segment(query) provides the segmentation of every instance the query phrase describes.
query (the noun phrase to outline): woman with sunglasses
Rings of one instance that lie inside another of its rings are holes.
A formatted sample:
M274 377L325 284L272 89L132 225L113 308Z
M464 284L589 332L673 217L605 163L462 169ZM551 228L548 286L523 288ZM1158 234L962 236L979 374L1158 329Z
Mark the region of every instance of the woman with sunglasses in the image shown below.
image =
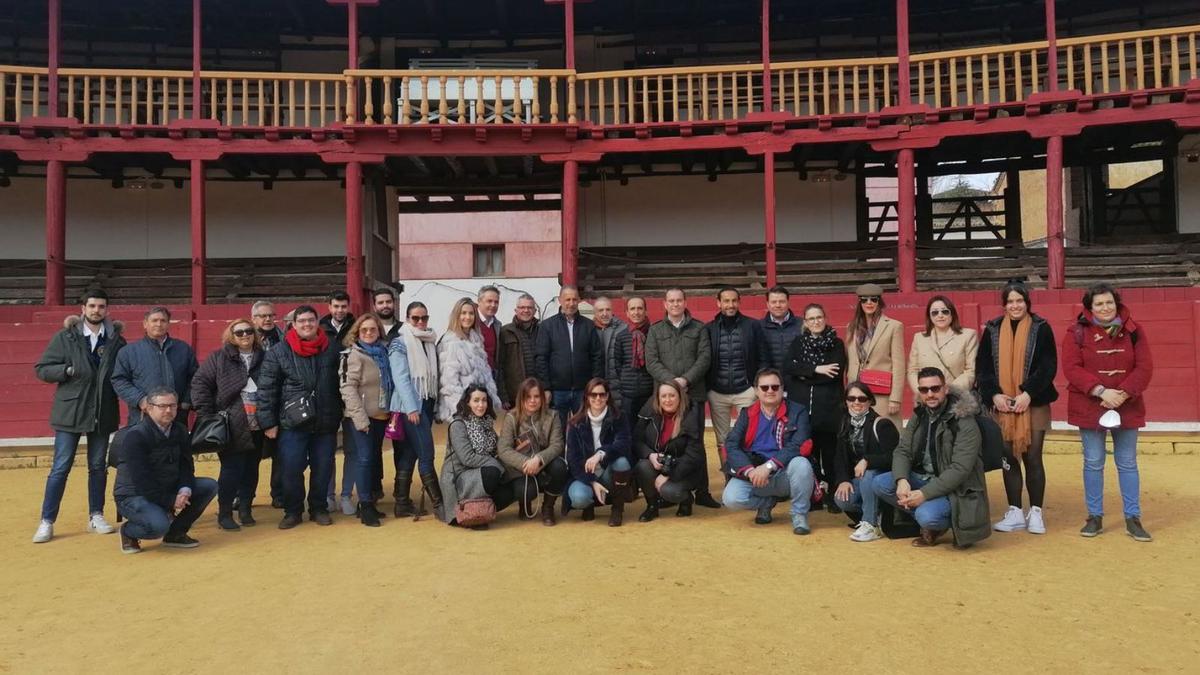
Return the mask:
M813 457L819 463L818 480L825 483L825 501L830 510L837 510L837 505L829 489L834 479L834 459L837 448L837 436L844 415L842 377L847 368L847 356L845 344L840 340L835 329L827 324L825 311L820 304L809 304L804 310L802 331L791 344L788 358L785 362L786 391L789 400L806 406L809 414L813 447Z
M238 506L238 516L242 526L254 526L256 522L252 515L252 504L257 488L264 438L256 417L258 389L255 380L258 376L265 353L253 324L248 319L236 319L228 324L223 334L222 346L209 355L194 376L191 385L191 401L199 417L225 412L228 421L229 444L218 451L220 466L218 481L218 526L227 531L239 530L240 526L233 518L233 505L236 498Z
M566 434L566 458L572 481L568 488L564 508L582 508L582 521L594 520L594 505L613 504L608 526L618 527L622 524L624 504L631 499L632 466L630 457L631 449L631 436L627 421L616 406L612 405L609 383L602 378L592 378L584 389L585 400L579 411L569 418Z
M344 350L340 361L339 384L346 417L351 421L354 431L347 443L353 443L353 453L358 469L357 491L359 496L358 514L363 526L378 527L383 513L377 510L371 486L381 484L382 446L390 414L390 402L395 389L388 357L388 345L382 337L382 321L374 313L365 313L357 318L343 341Z
M962 327L956 307L950 299L942 295L936 295L929 300L925 315L925 332L914 335L908 361L907 378L910 389L915 393L917 389L917 373L924 367L937 367L946 374L947 384L965 393L973 388L975 380L975 363L978 347L978 334L974 329Z
M389 346L389 362L395 387L390 407L391 412L400 412L405 438L403 442L393 442L394 455L393 460L396 471L393 493L395 499L394 514L397 518L416 515L416 509L410 496L414 468L418 468L424 492L429 495L435 509L441 508L442 497L434 462L434 445L432 426L439 389L438 380L439 370L435 331L429 327L429 310L423 302L411 302L406 308L406 320Z
M846 346L849 362L846 377L849 381L863 381L878 397L874 408L877 413L890 419L899 427L905 377L904 328L902 323L884 315L886 306L880 285L868 283L859 286L856 290L858 298L854 316L847 328Z
M860 382L853 382L847 385L845 399L848 413L837 436L836 458L834 464L835 498L839 507L850 516L858 516L858 524L850 539L857 542L869 542L882 538L878 514L878 498L874 490L875 475L891 470L893 452L899 441L899 431L889 419L879 416L871 407L877 399L867 386Z
M992 526L996 531L1007 532L1024 529L1037 535L1046 532L1042 510L1046 479L1042 455L1045 436L1050 427L1050 406L1059 396L1053 382L1057 369L1057 350L1055 338L1048 322L1032 312L1029 290L1022 281L1012 280L1000 291L1004 314L988 322L978 348L975 368L979 391L985 405L992 408L1010 451L1008 466L1002 473L1009 507L1003 518ZM1024 467L1024 482L1029 495L1030 509L1027 515L1022 512L1022 463Z

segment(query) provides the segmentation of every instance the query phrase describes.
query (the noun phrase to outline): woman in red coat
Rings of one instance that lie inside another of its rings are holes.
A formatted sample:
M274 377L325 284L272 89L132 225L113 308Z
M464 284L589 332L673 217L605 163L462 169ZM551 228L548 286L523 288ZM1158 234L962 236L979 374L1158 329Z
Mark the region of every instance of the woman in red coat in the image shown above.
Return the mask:
M1079 427L1084 453L1083 477L1088 517L1081 536L1094 537L1102 531L1105 433L1111 431L1127 533L1137 541L1150 541L1151 537L1140 523L1139 480L1136 452L1138 430L1145 425L1145 405L1143 395L1151 379L1153 368L1149 345L1144 331L1134 321L1115 290L1104 283L1089 287L1082 298L1083 310L1076 322L1063 336L1060 350L1065 375L1068 381L1068 422Z

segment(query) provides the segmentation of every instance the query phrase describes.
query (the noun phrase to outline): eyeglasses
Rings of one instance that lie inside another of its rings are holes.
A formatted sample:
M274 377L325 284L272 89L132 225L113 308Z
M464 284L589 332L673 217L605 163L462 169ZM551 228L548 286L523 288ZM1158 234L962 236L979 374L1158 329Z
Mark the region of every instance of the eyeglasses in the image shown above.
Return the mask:
M146 404L151 407L157 408L163 410L168 410L175 409L179 407L177 403L163 404L151 403Z
M236 329L232 331L232 334L237 337L246 337L254 335L255 330L251 328L252 329Z
M589 398L602 399L607 399L609 396L608 392L601 391L599 392L589 392Z
M255 318L265 319L268 318L275 318L276 315L273 313L270 313L266 314L254 314Z
M418 323L427 323L429 319L429 315L413 315L409 317L411 322Z
M306 324L310 324L317 323L317 320L314 318L308 317L310 318L298 318L293 320L293 323L299 325Z
M859 296L859 302L864 304L867 303L871 303L878 304L881 298L875 294L871 296Z
M863 396L847 395L845 398L846 402L851 403L866 403L870 400L867 396Z
M951 311L948 309L931 309L929 313L931 317L942 316L944 315L947 316L951 315Z
M935 385L933 386L919 386L917 391L921 394L938 393L943 389L943 385Z
M824 315L820 315L822 316L806 317L804 319L805 322L816 322L821 321L825 319Z
M778 392L781 388L781 384L767 384L765 385L758 385L759 390L763 392Z

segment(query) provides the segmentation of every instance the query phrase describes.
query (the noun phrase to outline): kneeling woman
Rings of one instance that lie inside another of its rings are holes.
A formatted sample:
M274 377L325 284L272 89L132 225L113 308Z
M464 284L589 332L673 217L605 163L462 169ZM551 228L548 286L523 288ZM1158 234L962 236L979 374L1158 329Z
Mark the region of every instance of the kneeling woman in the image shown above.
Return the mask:
M889 418L880 416L873 408L876 402L875 395L862 382L852 382L847 388L845 399L848 412L837 438L837 447L834 461L835 499L839 507L848 514L861 514L856 530L849 536L853 541L862 542L874 541L881 538L878 515L878 498L874 490L874 479L877 474L891 470L893 452L899 441L899 432Z
M456 525L455 508L460 501L472 499L491 498L498 512L514 501L510 483L504 483L504 467L497 458L498 438L495 429L495 417L490 394L483 386L473 384L468 386L461 398L448 428L448 444L440 478L443 500L438 515L445 523ZM473 526L472 529L488 529L485 524Z
M675 381L658 384L656 395L647 404L637 419L634 448L639 459L635 469L638 483L646 499L647 509L637 518L641 522L649 522L657 517L662 506L669 504L679 504L676 516L690 516L692 512L692 491L699 487L704 464L704 444L696 416L689 415L688 399Z
M569 419L566 435L566 457L572 480L568 490L567 507L583 509L582 520L594 520L594 505L612 503L609 525L615 527L622 525L624 504L630 499L631 465L630 459L631 441L627 422L616 407L611 405L610 387L603 378L593 378L587 383L585 404Z
M536 378L527 378L520 383L516 398L517 406L505 419L499 439L498 457L506 469L504 479L521 501L522 517L532 519L534 515L532 506L539 492L544 493L540 513L544 526L556 525L554 505L567 483L569 473L564 458L564 436L559 415L547 408L545 392Z

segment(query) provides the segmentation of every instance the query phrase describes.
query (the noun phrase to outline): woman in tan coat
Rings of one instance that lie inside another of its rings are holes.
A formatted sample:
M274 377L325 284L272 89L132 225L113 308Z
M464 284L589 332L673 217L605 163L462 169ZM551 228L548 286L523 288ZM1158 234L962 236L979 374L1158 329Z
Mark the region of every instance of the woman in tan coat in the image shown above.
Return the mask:
M566 486L569 476L569 470L563 457L565 446L563 430L558 415L548 407L544 390L536 378L527 378L521 382L514 394L515 407L505 418L498 442L497 457L505 467L504 480L512 483L520 505L522 518L531 520L534 516L532 505L540 491L544 494L540 513L544 526L555 526L554 505Z
M389 404L394 389L387 353L387 344L381 338L381 322L375 314L367 313L356 320L343 342L347 349L342 352L339 369L339 383L346 416L354 426L353 440L358 468L357 488L359 496L358 511L362 524L377 528L383 514L376 509L371 497L371 486L380 483L376 467L381 466L380 458L385 431L390 417Z
M885 304L880 285L869 283L857 287L858 302L853 319L846 329L846 349L848 358L847 381L861 381L868 385L878 397L873 409L881 416L887 417L899 428L906 370L903 347L904 326L901 322L884 316Z
M976 330L961 327L956 307L950 299L941 295L932 297L927 305L925 332L914 335L908 361L907 378L909 387L912 393L917 394L917 374L922 367L937 367L945 373L947 384L965 393L971 391L975 381L975 363L978 347L978 335Z

